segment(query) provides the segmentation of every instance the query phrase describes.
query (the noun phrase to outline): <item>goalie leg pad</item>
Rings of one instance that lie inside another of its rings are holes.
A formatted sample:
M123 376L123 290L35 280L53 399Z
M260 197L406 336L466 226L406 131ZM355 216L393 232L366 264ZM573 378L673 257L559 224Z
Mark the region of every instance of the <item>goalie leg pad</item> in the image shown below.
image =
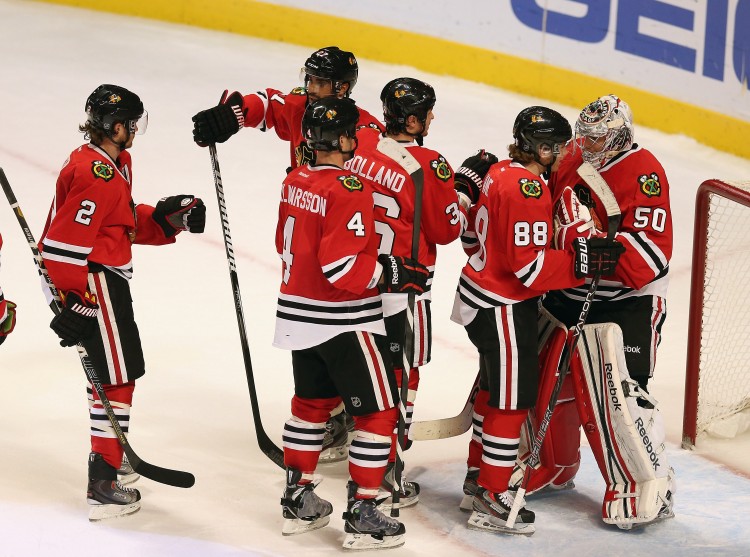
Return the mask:
M665 450L663 421L655 400L630 377L626 366L621 330L614 322L584 326L578 346L580 359L571 366L576 389L580 416L594 455L607 485L602 508L603 522L625 529L671 516L672 495L674 490L672 483L673 472L670 468Z

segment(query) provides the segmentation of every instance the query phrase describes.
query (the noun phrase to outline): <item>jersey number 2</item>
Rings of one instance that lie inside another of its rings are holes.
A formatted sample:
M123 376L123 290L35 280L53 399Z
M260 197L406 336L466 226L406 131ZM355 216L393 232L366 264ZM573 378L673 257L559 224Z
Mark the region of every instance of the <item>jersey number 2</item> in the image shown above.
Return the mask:
M92 201L88 200L84 200L80 203L81 207L77 212L74 221L87 226L91 223L91 215L95 212L96 208L96 204Z

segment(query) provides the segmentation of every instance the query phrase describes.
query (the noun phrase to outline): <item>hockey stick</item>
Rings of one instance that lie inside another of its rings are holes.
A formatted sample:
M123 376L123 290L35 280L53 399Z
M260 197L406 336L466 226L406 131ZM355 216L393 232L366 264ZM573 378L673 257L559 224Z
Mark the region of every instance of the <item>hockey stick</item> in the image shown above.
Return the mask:
M540 461L539 454L549 426L565 376L569 370L571 361L577 347L577 343L587 319L591 304L597 290L601 275L597 272L593 277L576 323L573 330L569 332L555 384L550 396L544 415L539 425L530 454L526 460L523 478L520 486L516 494L506 522L507 528L512 528L514 524L519 511L530 479L532 470L538 466ZM619 206L609 186L596 169L590 163L583 163L577 170L579 175L593 191L602 202L607 215L607 240L612 243L621 219L621 214Z
M215 144L209 144L209 151L212 164L214 181L221 218L223 237L227 258L241 343L247 382L250 396L257 441L262 452L273 462L280 467L284 469L284 455L282 450L269 438L264 429L260 417L259 404L256 390L242 305L240 290L235 261L221 176Z
M403 454L406 444L406 425L408 390L411 367L414 361L414 330L415 292L408 292L408 305L406 316L405 337L402 351L404 368L402 372L399 407L399 417L397 431L397 455L394 473L391 516L399 517L399 504L401 495L404 491L403 480L403 471L404 465ZM391 138L383 138L378 142L377 150L395 161L408 172L415 186L414 197L414 215L412 232L411 257L414 261L418 259L422 204L422 194L424 183L424 173L420 164L407 149Z
M91 361L83 345L78 342L77 347L80 360L89 382L93 385L117 438L133 469L143 476L159 483L184 488L188 488L194 485L195 479L193 475L187 472L163 468L144 461L135 453L121 428L117 418ZM40 253L37 244L2 168L0 168L0 183L5 194L31 249L40 274L44 277L54 299L50 305L55 315L59 315L62 310L59 294L47 271Z
M410 438L415 441L444 439L460 435L468 431L472 424L474 402L479 389L479 375L478 373L464 407L460 413L453 417L416 422L412 423L410 430Z

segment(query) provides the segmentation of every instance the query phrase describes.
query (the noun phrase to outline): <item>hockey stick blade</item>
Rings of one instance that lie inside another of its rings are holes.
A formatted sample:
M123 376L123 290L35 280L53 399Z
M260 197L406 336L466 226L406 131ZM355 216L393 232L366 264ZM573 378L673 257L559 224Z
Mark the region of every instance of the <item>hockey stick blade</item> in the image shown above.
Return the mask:
M77 347L82 366L87 377L97 394L118 440L129 460L133 469L143 476L156 482L182 488L188 488L193 486L196 478L188 472L169 469L156 466L144 461L135 453L120 427L119 422L114 412L88 355L84 347L80 343ZM30 247L39 271L47 283L54 299L50 306L57 315L61 311L58 293L47 272L36 242L4 171L0 167L0 184L4 192Z
M479 389L479 375L478 373L465 405L461 412L454 417L432 420L414 422L410 429L410 438L414 441L435 440L449 438L461 435L469 430L472 424L474 402Z

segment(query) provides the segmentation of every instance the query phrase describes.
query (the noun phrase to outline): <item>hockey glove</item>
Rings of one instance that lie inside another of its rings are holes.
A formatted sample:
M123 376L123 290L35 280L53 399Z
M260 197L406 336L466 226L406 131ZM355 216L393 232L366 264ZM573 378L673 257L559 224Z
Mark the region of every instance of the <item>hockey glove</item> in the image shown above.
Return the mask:
M590 238L595 232L595 223L588 208L582 204L573 190L569 186L564 188L555 210L553 219L554 239L554 248L559 249L574 249L574 243L578 237Z
M161 227L168 238L173 236L179 231L187 230L192 233L201 233L205 230L206 208L201 199L188 195L178 195L162 198L156 205L152 217L157 224Z
M5 300L7 314L4 320L0 324L0 345L4 342L6 337L13 331L16 323L16 304L9 300ZM4 303L0 301L0 309Z
M64 347L75 345L93 335L97 328L97 317L99 308L94 296L87 292L82 300L78 294L70 291L64 298L64 308L52 321L50 326L57 335L61 338L60 345Z
M468 196L472 203L477 203L482 185L490 167L494 164L498 162L498 158L493 154L482 149L475 154L465 160L457 170L455 176L455 188L458 192Z
M235 91L230 96L225 89L218 105L209 109L201 111L192 117L194 124L193 134L194 140L199 146L203 147L213 143L222 143L226 141L243 127L247 110L243 110L243 97L240 93Z
M411 293L409 292L422 293L425 291L429 273L428 269L417 261L399 256L382 254L377 257L383 268L383 273L379 282L378 287L381 293Z
M577 278L581 278L593 276L598 273L602 276L608 276L614 273L618 261L625 248L621 243L615 240L611 242L604 238L600 238L596 237L588 239L582 237L578 237L573 244L575 252L574 274Z

